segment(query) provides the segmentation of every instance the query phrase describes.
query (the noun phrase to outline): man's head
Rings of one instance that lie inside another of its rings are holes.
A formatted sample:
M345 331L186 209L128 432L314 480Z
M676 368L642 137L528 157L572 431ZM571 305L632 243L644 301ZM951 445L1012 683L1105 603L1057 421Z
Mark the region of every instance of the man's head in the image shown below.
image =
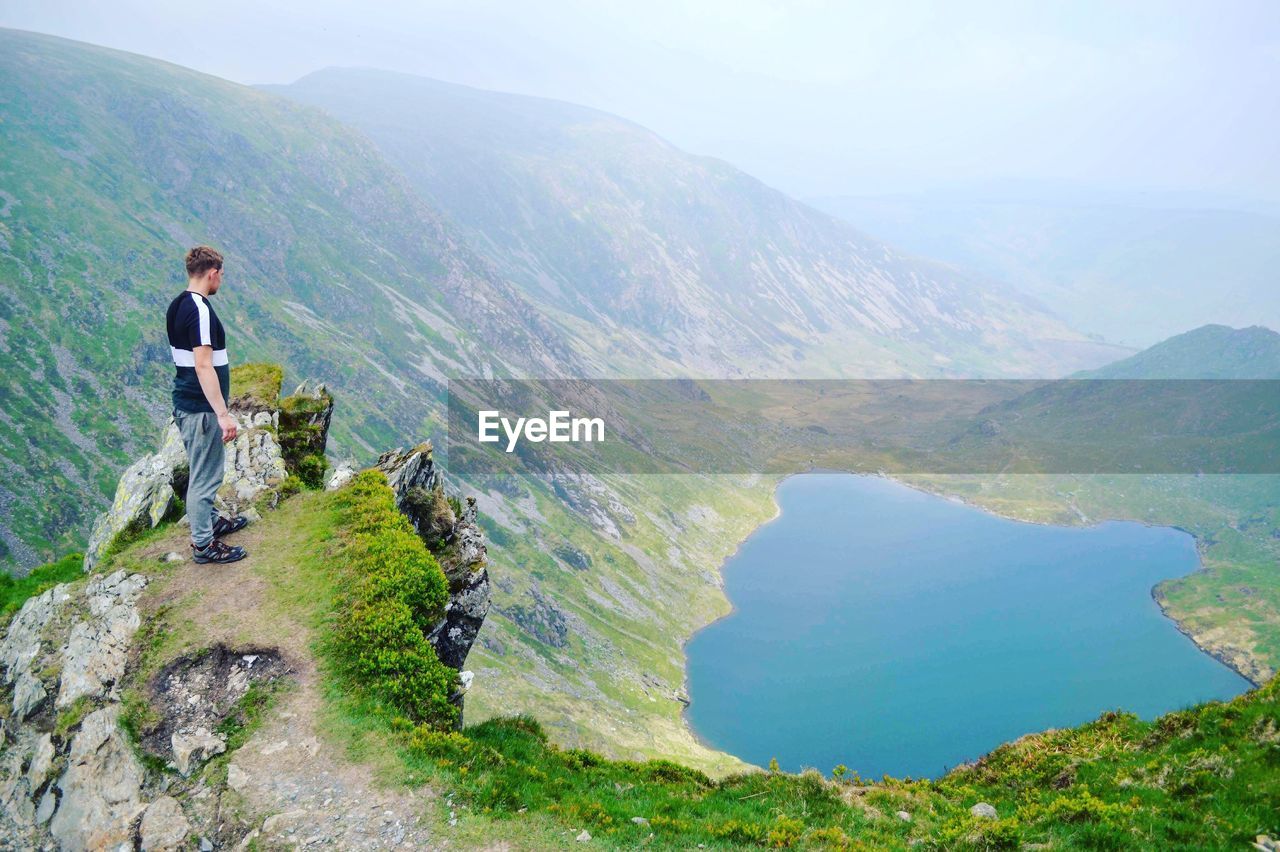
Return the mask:
M184 258L190 286L194 285L209 295L216 293L221 282L221 275L223 264L223 257L218 251L208 246L202 245L190 249Z

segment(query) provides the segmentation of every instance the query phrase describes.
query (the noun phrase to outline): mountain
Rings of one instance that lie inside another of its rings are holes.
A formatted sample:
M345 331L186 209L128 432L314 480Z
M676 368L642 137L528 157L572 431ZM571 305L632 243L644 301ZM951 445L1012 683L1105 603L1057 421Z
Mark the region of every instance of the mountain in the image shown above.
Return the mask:
M626 145L590 144L521 158L517 144L490 152L491 132L416 166L442 175L428 182L371 135L317 108L140 57L41 36L3 31L0 35L0 200L1 525L9 563L26 566L77 547L124 465L154 444L165 419L169 368L156 316L183 282L178 259L189 244L207 240L228 252L227 286L216 303L233 336L232 358L280 360L290 377L318 377L335 389L334 452L371 463L380 450L440 434L442 381L451 375L725 374L733 359L764 375L1054 375L1101 362L1098 349L1025 300L1004 304L995 284L899 255L717 163L683 154L612 117L604 129ZM697 741L684 722L684 638L729 610L717 566L748 533L774 513L769 477L652 477L544 482L492 477L466 483L490 542L493 607L468 661L477 675L467 703L471 723L522 711L541 720L488 727L496 739L544 731L578 763L596 760L580 747L635 761L661 756L719 775L745 766ZM1248 501L1142 502L1140 514L1179 524L1192 511L1197 529L1224 542L1178 600L1185 625L1217 592L1229 597L1191 627L1261 667L1279 659L1266 609L1252 622L1247 599L1271 567L1264 547L1236 551L1230 525L1242 521L1253 544L1271 528L1262 486ZM182 613L235 620L264 599L311 609L297 618L328 618L320 574L303 572L340 559L310 493L262 526L264 560L213 609L187 600ZM146 548L182 535L167 525L127 554L145 571L159 571ZM592 129L576 117L549 123L554 146ZM258 764L306 772L307 756L296 749ZM1002 511L1062 503L1054 493L1030 503L1012 492ZM1095 497L1103 510L1115 506L1128 487L1109 487ZM303 741L279 718L270 734L297 747ZM539 124L498 117L516 135ZM470 196L481 207L470 221L457 208ZM489 788L510 805L510 777ZM952 802L948 813L959 826L969 803ZM181 620L171 641L197 640ZM507 209L525 211L513 224L499 218ZM442 752L423 761L458 760Z
M277 359L295 376L303 373L348 387L353 411L336 437L339 453L361 455L428 429L448 374L546 373L573 369L574 356L562 337L449 228L362 136L315 109L158 61L36 34L0 30L0 140L5 166L0 173L0 395L4 402L0 426L0 554L6 563L30 566L81 544L90 519L104 504L121 466L151 442L167 412L170 369L160 321L168 301L186 285L181 258L186 247L204 241L227 249L226 285L214 302L231 330L233 360Z
M1 539L7 566L24 569L83 547L93 517L108 505L121 469L156 442L166 419L171 370L157 316L184 285L180 256L197 241L218 245L227 255L226 285L215 302L231 336L231 359L279 361L292 381L305 374L339 389L330 452L369 463L381 449L441 436L443 382L451 375L581 375L628 368L611 360L613 341L624 328L615 322L608 334L530 301L467 242L474 236L439 213L361 132L312 107L150 59L45 36L0 31L0 137L6 168L0 175L0 366ZM642 481L516 482L499 478L469 483L492 541L493 612L472 658L480 682L470 702L475 720L518 708L542 714L561 743L602 748L619 757L666 756L722 771L742 763L697 741L685 724L682 638L727 611L715 566L772 510L770 482L759 478L650 478ZM645 371L685 369L655 353L652 335L636 330L631 350L645 356ZM904 359L923 360L903 342Z
M841 196L811 199L814 205L904 249L950 262L1003 280L1052 307L1075 328L1127 346L1149 346L1184 329L1209 321L1233 325L1261 324L1280 329L1280 298L1274 285L1275 270L1280 263L1280 216L1273 207L1212 198L1164 198L1138 194L1069 192L1050 186L1018 191L976 187L971 190L915 196L869 198Z
M1270 329L1257 325L1239 329L1221 325L1205 325L1156 344L1132 356L1077 375L1081 378L1129 379L1280 379L1280 334Z
M707 376L1060 375L1074 365L1098 364L1116 355L1070 330L1041 306L994 281L903 253L760 183L724 162L683 152L642 127L607 113L556 101L490 92L414 76L362 69L329 69L269 90L324 109L365 132L429 203L456 223L507 278L554 317L605 371L636 376L677 373Z
M167 359L153 319L183 283L180 255L190 243L211 242L228 250L227 285L216 304L234 332L232 358L278 360L290 373L343 384L356 412L334 435L335 452L367 459L373 448L439 429L439 401L447 375L746 374L1057 374L1109 358L1036 308L942 267L904 258L718 162L686 155L632 124L570 105L503 96L391 75L325 73L289 89L293 97L335 80L389 88L377 102L401 105L402 123L366 128L379 142L314 108L154 60L35 34L0 32L0 139L9 167L0 176L0 295L6 351L0 385L7 416L0 419L0 559L26 568L80 545L92 514L104 505L116 472L152 438L166 412ZM412 136L440 104L452 105L434 133Z

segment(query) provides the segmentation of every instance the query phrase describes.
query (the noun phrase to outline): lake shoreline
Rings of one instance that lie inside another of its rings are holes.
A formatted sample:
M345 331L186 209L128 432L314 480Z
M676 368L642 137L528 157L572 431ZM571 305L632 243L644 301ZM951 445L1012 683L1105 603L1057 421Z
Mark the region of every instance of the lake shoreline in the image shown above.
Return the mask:
M1047 527L1087 529L1112 522L1133 523L1149 528L1173 529L1192 537L1196 559L1195 568L1182 576L1159 581L1147 591L1161 614L1181 634L1191 641L1198 651L1212 658L1240 676L1255 689L1261 685L1255 672L1244 670L1222 650L1210 646L1190 628L1170 613L1159 587L1169 580L1185 578L1209 570L1205 564L1202 541L1194 532L1175 524L1160 524L1141 519L1109 518L1089 519L1074 503L1070 506L1076 513L1077 521L1055 522L1012 517L956 494L940 492L920 484L903 480L880 472L855 471L823 468L787 474L773 483L771 495L775 508L773 516L755 527L735 545L733 550L722 559L716 571L721 580L721 590L729 607L728 611L698 627L680 642L680 649L683 661L682 693L687 697L680 714L682 723L693 739L707 749L725 754L761 771L765 768L724 750L704 738L692 723L689 716L693 698L689 682L688 643L703 631L738 612L738 606L730 599L726 589L725 570L730 561L737 557L748 540L758 532L781 518L783 511L778 495L780 488L791 477L815 473L843 474L872 477L901 485L924 495L943 499L1005 521Z
M941 497L1003 519L1021 523L1048 526L1065 526L1085 528L1109 522L1137 523L1145 527L1174 529L1184 533L1194 540L1198 566L1191 572L1176 579L1180 580L1209 570L1204 560L1203 541L1195 532L1176 524L1161 524L1135 518L1111 518L1087 519L1077 507L1071 505L1083 522L1062 524L1011 517L958 495L940 493L918 485L881 474L867 474L881 476L923 493ZM1178 631L1192 641L1200 651L1224 664L1257 688L1267 679L1251 667L1244 667L1228 655L1227 649L1207 645L1207 640L1170 612L1168 602L1159 587L1170 580L1163 580L1150 588L1150 595L1164 615Z

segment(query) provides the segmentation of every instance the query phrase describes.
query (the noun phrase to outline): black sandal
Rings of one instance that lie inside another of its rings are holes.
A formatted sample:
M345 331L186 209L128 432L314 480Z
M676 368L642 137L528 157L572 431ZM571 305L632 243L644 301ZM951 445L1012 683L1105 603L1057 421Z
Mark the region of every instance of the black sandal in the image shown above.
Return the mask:
M218 514L213 524L213 536L217 538L233 533L241 529L248 524L248 519L243 516L236 516L232 518L227 518Z

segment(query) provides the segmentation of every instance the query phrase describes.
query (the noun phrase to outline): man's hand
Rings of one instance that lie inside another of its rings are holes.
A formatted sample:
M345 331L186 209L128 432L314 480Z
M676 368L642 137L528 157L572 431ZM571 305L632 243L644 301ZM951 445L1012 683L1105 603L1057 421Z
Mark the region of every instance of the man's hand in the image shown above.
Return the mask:
M237 426L236 421L229 411L225 411L217 416L217 421L222 433L222 439L224 443L229 442L235 439L237 434Z

